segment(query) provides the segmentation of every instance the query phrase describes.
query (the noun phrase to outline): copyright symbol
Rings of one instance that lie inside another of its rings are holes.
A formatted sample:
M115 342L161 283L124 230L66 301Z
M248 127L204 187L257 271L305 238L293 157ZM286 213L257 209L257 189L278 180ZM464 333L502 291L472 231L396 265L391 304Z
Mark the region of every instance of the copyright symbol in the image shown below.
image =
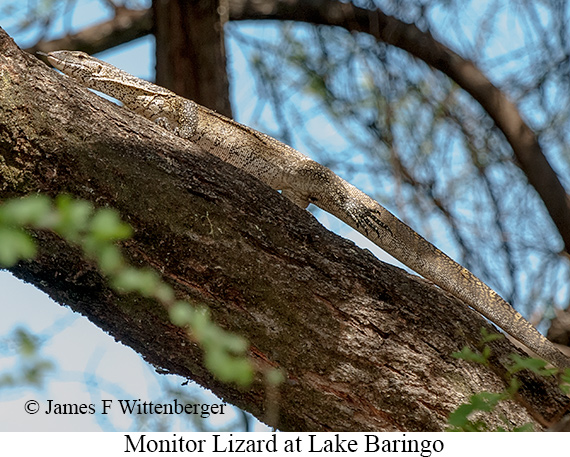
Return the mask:
M26 412L30 414L34 414L38 412L39 410L39 403L35 400L30 400L25 403L25 404L24 408Z

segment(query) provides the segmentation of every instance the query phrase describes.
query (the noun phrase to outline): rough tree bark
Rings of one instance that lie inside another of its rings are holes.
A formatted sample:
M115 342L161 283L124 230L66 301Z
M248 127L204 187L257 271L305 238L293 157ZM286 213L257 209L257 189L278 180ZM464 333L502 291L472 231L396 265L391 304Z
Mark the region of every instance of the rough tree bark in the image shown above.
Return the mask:
M186 340L184 332L170 323L160 305L134 296L117 296L107 287L104 278L70 246L50 233L36 233L42 252L34 261L22 262L10 271L48 293L54 300L81 313L162 370L195 380L223 398L264 420L268 409L279 412L269 423L283 430L314 431L443 430L448 413L471 394L483 389L497 392L505 386L502 363L515 348L505 340L491 344L496 355L489 368L456 360L449 355L466 345L476 347L482 327L492 329L478 314L429 283L383 263L364 250L324 229L313 217L261 183L147 121L87 91L24 52L0 29L0 199L38 192L54 195L65 192L91 201L98 206L114 206L135 229L134 239L124 244L123 251L133 264L151 266L173 285L180 297L209 306L215 322L249 339L251 356L258 366L268 365L282 368L287 375L276 401L268 406L265 386L260 378L246 391L216 381L203 366L200 348ZM538 419L553 420L567 402L551 381L524 374L519 401L502 404L489 422L497 425L502 414L514 425Z

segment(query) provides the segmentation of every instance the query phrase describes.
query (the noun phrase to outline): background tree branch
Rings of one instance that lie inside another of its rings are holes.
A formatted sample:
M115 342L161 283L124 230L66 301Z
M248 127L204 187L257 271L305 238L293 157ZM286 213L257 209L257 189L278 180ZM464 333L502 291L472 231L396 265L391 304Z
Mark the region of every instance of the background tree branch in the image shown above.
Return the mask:
M450 354L466 345L477 347L481 327L492 329L480 316L429 283L379 261L375 257L323 228L313 217L261 183L142 118L124 110L82 88L19 50L4 32L0 32L0 199L37 192L55 195L63 192L92 201L98 206L113 206L135 229L135 238L123 245L125 255L135 264L153 266L177 291L181 297L209 307L216 323L249 339L251 355L257 365L283 368L286 378L277 395L268 395L261 378L246 392L218 382L204 369L200 350L169 322L164 310L154 302L112 293L94 267L79 257L77 250L48 233L36 233L42 252L36 260L20 264L10 271L46 292L57 301L76 310L138 352L158 369L193 379L225 399L284 430L442 430L448 413L470 394L483 389L497 391L505 386L502 363L514 349L506 340L491 344L496 355L489 369L453 359ZM504 414L512 424L553 419L567 401L550 381L525 374L519 399L527 410L512 402L502 404L489 421L491 428Z
M273 19L303 21L320 25L339 26L353 32L367 33L379 40L404 50L448 76L475 99L485 110L505 136L511 147L519 165L543 201L563 240L567 251L570 244L570 209L568 197L557 175L544 155L535 134L523 119L517 108L501 90L491 83L480 69L413 24L407 24L394 17L384 14L380 9L372 10L363 9L349 3L326 0L298 0L294 2L275 0L271 9L266 2L262 4L248 0L233 0L230 18L234 20L263 19Z
M90 54L96 54L151 34L153 27L152 9L136 10L123 7L114 8L114 16L109 20L83 29L76 33L72 33L58 39L50 40L42 40L26 50L32 54L38 51L48 52L65 49L73 49L82 50Z

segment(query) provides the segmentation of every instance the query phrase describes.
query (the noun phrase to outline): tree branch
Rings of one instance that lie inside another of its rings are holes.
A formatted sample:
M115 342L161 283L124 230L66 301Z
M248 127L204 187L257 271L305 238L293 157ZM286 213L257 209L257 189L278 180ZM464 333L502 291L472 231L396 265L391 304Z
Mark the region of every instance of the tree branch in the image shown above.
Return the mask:
M433 38L431 34L422 31L413 24L407 24L393 17L387 15L378 9L374 11L357 7L350 3L331 0L297 0L293 2L278 0L261 3L249 0L231 0L230 20L241 20L264 19L302 21L321 25L338 26L353 32L363 32L371 35L379 40L402 49L448 76L473 97L485 110L503 134L511 146L519 165L543 201L565 244L565 250L569 253L570 241L570 206L566 191L543 153L535 134L523 119L517 108L502 91L492 84L489 80L472 62L465 59Z
M112 19L86 28L74 34L69 34L62 38L48 41L41 41L26 50L31 53L38 51L48 52L65 49L74 50L82 50L90 54L96 54L137 39L152 33L153 23L152 12L151 8L144 10L134 10L123 7L116 7L114 11L114 15Z
M493 330L479 315L429 283L379 261L368 252L325 230L313 217L261 183L150 122L99 97L53 71L33 57L21 52L0 28L0 199L38 192L54 195L64 192L91 201L98 206L114 206L134 228L135 238L122 246L125 254L134 264L151 266L173 285L180 297L209 307L214 320L227 329L247 337L251 356L258 366L279 366L287 376L276 397L269 396L259 376L247 392L219 382L204 368L200 349L186 338L185 331L169 323L165 310L152 301L132 296L118 296L106 286L104 278L69 245L49 233L36 233L42 251L38 259L20 264L10 271L86 317L162 370L195 380L225 399L283 430L313 431L336 430L443 430L447 414L476 390L497 391L505 387L502 363L515 348L505 340L493 343L494 358L490 369L451 358L450 354L466 345L477 346L481 326ZM540 416L549 421L567 402L551 381L522 375L521 401L527 410L512 402L504 403L489 420L490 425L501 424L501 414L517 426Z

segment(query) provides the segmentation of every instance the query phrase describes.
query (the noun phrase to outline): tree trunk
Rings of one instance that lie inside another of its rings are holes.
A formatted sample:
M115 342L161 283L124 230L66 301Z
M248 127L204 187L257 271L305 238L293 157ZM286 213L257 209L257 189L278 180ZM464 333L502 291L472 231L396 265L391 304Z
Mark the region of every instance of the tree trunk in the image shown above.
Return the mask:
M0 200L39 191L54 196L63 192L94 202L98 206L113 206L134 227L135 237L123 245L123 251L133 264L152 266L174 287L180 297L209 307L218 325L247 337L251 356L257 365L281 367L286 377L276 395L268 393L260 376L247 391L216 381L204 367L200 349L186 338L184 331L170 323L164 310L155 302L134 296L117 296L93 266L78 255L77 249L49 233L36 233L42 250L39 257L10 269L14 274L48 293L53 299L88 317L92 322L141 354L153 366L194 380L223 398L282 430L311 431L416 431L443 430L449 412L479 390L500 391L505 385L502 363L514 349L505 339L491 344L495 355L489 368L454 359L450 354L466 345L476 347L482 326L491 332L491 326L475 312L429 283L379 261L367 251L327 231L312 216L260 182L146 120L115 105L82 88L26 53L22 53L0 28ZM504 402L489 420L491 425L500 423L501 414L516 426L539 418L551 421L567 402L551 381L523 374L520 403Z
M228 11L220 6L219 0L163 0L159 1L153 0L154 31L156 40L156 83L178 94L227 116L231 117L231 108L229 100L229 88L226 67L225 49L223 27Z

